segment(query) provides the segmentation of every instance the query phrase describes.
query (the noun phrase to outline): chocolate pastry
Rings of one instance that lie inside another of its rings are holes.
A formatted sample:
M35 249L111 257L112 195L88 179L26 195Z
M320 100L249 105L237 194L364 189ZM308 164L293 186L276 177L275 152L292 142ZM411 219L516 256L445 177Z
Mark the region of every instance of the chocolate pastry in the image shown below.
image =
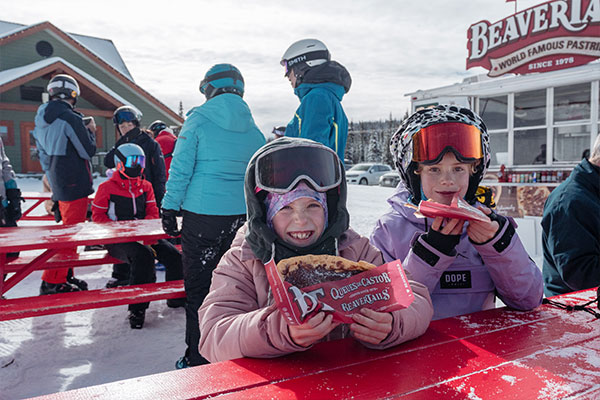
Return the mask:
M288 282L294 286L301 288L324 282L342 280L367 270L376 268L376 266L364 261L351 261L341 257L328 255L304 255L281 260L277 265L278 270L286 282Z

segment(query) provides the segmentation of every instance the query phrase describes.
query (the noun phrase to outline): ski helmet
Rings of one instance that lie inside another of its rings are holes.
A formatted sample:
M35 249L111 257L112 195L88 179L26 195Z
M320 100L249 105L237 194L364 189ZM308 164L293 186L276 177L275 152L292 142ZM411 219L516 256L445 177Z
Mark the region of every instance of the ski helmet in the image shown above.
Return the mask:
M207 100L224 93L232 93L243 97L244 91L244 80L242 74L236 67L231 64L216 64L207 71L204 78L200 84L200 92L206 96Z
M439 105L433 108L419 110L406 119L392 137L390 141L390 150L396 167L404 184L411 194L412 200L416 205L421 199L421 184L420 177L415 172L420 162L435 164L440 161L447 151L452 151L460 162L466 162L480 160L469 180L469 186L464 199L472 204L475 200L475 195L477 188L489 166L491 158L489 143L489 136L486 125L478 115L469 109L453 105ZM442 124L445 126L426 130L424 129Z
M116 126L124 122L133 122L135 126L139 127L142 116L142 113L134 107L129 105L125 105L116 109L113 115L113 122Z
M132 143L126 143L121 145L115 150L114 161L116 169L123 175L124 175L128 178L136 178L142 175L143 170L145 166L145 155L143 150L139 145Z
M150 125L148 129L153 132L153 133L155 137L163 130L167 128L167 124L160 120L156 120L151 124Z
M51 78L49 82L47 87L47 91L50 97L53 98L57 97L64 100L68 99L72 99L76 102L77 98L80 94L80 90L79 86L77 82L74 78L69 75L65 74L58 74Z
M324 63L330 60L330 54L325 44L317 39L302 39L292 44L285 52L281 59L280 64L285 67L285 76L287 77L294 68L296 75L303 75L305 71L311 68Z

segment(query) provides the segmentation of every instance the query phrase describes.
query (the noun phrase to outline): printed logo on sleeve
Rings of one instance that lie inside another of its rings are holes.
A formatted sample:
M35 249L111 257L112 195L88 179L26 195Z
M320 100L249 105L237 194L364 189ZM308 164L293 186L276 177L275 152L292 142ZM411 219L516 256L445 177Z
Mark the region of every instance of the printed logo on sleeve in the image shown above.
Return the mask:
M465 270L467 271L447 271L443 273L440 279L440 289L465 289L472 288L471 277L471 271Z

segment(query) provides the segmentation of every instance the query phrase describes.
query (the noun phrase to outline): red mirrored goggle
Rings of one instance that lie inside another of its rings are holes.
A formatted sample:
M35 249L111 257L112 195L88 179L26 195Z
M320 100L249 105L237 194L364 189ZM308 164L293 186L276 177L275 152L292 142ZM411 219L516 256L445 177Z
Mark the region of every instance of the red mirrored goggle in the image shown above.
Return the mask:
M482 142L482 135L480 130L476 126L460 123L447 123L432 125L422 129L413 136L413 161L420 162L435 160L450 147L457 152L465 159L479 159L483 157Z

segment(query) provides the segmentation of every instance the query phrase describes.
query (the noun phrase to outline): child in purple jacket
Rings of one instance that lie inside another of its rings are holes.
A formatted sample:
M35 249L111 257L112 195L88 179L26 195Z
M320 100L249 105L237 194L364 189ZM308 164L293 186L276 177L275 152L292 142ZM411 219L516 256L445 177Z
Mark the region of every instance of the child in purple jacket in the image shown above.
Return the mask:
M393 208L380 218L371 236L371 242L382 251L385 262L397 259L403 260L403 267L411 274L413 279L426 285L430 292L434 307L434 320L494 308L496 295L508 306L520 310L529 310L541 305L543 289L541 272L529 257L516 232L514 221L491 211L491 196L476 196L479 185L490 163L489 137L486 126L478 115L468 109L456 106L440 105L434 108L417 111L405 121L391 139L390 149L402 180L397 191L388 201ZM420 200L430 200L449 205L456 192L469 203L478 207L490 218L485 222L441 218L417 218L414 214L415 210L406 206L407 202L417 206Z

